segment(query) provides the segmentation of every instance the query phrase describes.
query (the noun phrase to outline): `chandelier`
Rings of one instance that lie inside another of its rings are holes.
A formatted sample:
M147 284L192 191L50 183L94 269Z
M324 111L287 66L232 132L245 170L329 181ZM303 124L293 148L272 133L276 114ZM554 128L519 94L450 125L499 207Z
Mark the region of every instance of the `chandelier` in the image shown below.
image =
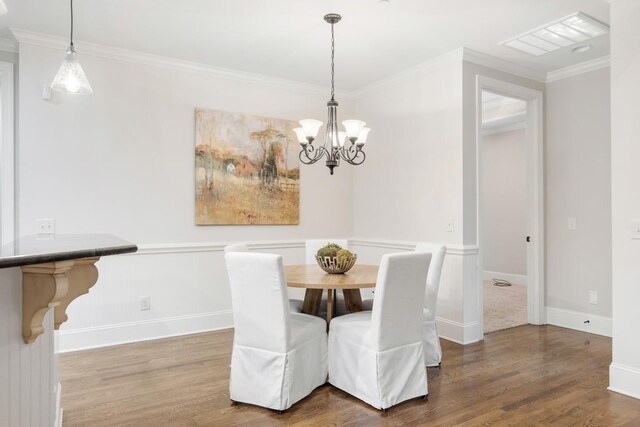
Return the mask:
M294 129L302 148L299 154L300 161L304 164L313 164L326 156L326 164L332 176L335 167L339 166L341 159L352 165L359 165L363 163L366 157L363 149L370 129L365 127L366 123L360 120L343 120L344 131L338 130L337 109L339 104L335 99L335 73L334 60L335 48L334 25L341 20L341 15L332 13L324 16L324 20L331 25L331 99L327 102L328 116L324 146L314 145L316 137L323 122L313 119L299 120L301 127ZM350 141L345 144L346 140Z

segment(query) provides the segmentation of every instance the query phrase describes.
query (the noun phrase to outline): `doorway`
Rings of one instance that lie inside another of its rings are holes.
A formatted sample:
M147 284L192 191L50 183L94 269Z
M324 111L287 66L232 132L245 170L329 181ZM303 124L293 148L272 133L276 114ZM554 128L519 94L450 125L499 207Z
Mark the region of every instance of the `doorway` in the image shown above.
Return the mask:
M513 290L520 291L520 296L512 300L520 314L518 318L506 319L499 328L511 327L509 322L537 324L545 324L544 289L544 238L543 173L543 95L541 91L477 75L476 95L477 211L478 275L480 324L484 336L485 278L489 281L489 291L499 291L493 287L493 278L510 282ZM499 147L495 153L488 153L484 147L485 133L490 134L495 131L494 135L504 134L493 138L493 143L503 142L511 137L516 138L519 132L524 139L519 146L512 142L511 153L513 164L508 166L502 163L503 181L509 180L509 176L520 175L520 187L513 178L510 190L505 183L499 191L520 194L511 194L511 200L501 199L495 194L486 194L484 190L486 177L497 168L498 178L494 175L491 179L495 182L500 176L500 161L506 161L507 151L506 146ZM484 109L483 99L494 99L493 104L504 103L497 110L499 115ZM512 212L512 224L503 224L505 212ZM488 300L488 305L502 308L499 301ZM487 215L503 215L502 219L486 218ZM508 271L495 271L490 268L517 271L510 276ZM519 305L524 298L526 305ZM511 234L506 237L507 228ZM519 156L520 160L515 160L515 156Z
M483 318L485 334L522 325L527 324L527 244L524 237L527 233L526 215L527 179L526 120L526 102L484 90L482 94L483 116L481 146L483 163L480 196L484 202L482 208L484 246L483 269Z

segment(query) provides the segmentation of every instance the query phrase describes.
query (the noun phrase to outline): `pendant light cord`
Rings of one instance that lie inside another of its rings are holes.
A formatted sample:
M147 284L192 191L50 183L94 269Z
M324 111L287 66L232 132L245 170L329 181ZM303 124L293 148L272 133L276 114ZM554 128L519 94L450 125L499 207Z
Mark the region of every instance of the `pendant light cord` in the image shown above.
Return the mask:
M335 73L334 61L335 51L335 44L334 29L334 25L332 22L331 27L331 100L334 100L334 93Z
M73 15L74 17L73 10L73 0L70 0L70 9L71 19L70 24L71 22L70 37L70 46L72 47L74 46L73 39L73 32L74 28Z

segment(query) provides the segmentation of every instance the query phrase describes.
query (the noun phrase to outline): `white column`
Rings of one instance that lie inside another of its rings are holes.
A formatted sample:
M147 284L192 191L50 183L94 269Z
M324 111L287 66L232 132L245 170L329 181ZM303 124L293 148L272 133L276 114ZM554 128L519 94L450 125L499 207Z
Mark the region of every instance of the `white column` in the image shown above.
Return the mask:
M637 164L640 157L640 45L640 3L636 0L616 0L611 3L611 85L612 131L612 204L613 298L612 302L613 358L610 368L610 389L640 399L640 336L637 331L640 319L640 240L632 237L632 220L640 220L640 169Z

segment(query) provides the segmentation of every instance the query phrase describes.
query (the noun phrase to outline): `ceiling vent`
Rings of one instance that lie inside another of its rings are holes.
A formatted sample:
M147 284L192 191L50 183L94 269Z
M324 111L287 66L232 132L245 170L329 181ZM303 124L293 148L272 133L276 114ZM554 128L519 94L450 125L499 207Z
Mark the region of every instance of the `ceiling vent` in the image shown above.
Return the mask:
M535 56L540 56L559 49L587 41L593 38L601 36L609 32L609 26L581 12L577 12L569 16L537 28L526 33L502 42L498 45L506 46L525 53Z

